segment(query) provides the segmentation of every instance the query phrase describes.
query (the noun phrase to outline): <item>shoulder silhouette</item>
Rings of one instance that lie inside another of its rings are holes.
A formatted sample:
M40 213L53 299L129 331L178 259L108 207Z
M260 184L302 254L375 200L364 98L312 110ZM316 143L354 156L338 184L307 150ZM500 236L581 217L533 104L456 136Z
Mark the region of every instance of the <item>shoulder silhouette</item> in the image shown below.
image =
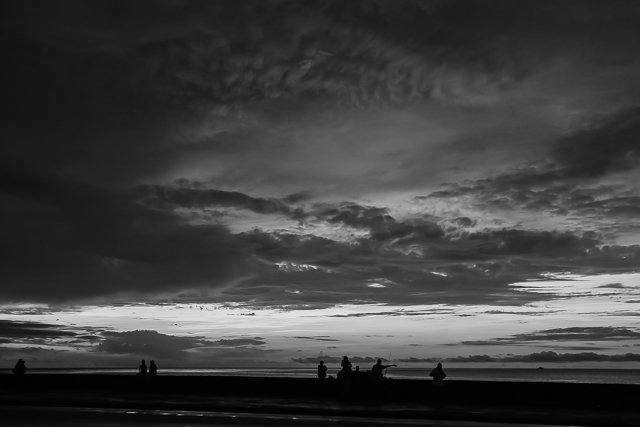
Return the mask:
M430 373L430 375L433 379L433 385L436 386L442 386L443 384L443 379L446 378L446 375L442 368L442 364L438 363L436 368L433 369Z

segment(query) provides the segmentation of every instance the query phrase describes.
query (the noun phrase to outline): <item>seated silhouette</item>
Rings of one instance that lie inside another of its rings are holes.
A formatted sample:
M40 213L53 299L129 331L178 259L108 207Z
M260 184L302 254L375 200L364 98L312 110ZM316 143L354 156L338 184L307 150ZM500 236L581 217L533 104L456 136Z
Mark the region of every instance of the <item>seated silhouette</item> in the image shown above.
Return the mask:
M318 378L322 379L326 378L327 372L327 367L325 366L323 361L320 361L318 367L318 369L317 374Z
M382 365L382 363L381 359L378 359L376 364L372 367L371 372L371 376L373 380L381 380L383 377L383 370L389 367L396 366L395 364L389 365Z
M157 374L157 367L154 360L151 360L148 372L149 375L155 377Z
M22 359L19 359L15 366L12 370L13 374L20 375L25 374L27 369L25 363Z
M145 360L142 360L140 365L139 368L138 376L146 376L147 374L147 368Z

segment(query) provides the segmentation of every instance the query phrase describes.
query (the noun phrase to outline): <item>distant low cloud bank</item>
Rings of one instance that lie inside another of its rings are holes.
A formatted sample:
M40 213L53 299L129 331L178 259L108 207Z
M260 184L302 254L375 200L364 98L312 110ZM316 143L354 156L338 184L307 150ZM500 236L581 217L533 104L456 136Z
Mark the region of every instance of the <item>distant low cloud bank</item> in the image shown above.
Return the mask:
M414 358L398 359L399 362L408 363L476 363L495 362L522 363L533 362L560 363L591 362L636 362L640 361L640 354L634 353L618 354L614 355L600 354L592 352L572 353L557 353L550 350L526 355L516 355L498 356L480 355L462 356L451 358Z

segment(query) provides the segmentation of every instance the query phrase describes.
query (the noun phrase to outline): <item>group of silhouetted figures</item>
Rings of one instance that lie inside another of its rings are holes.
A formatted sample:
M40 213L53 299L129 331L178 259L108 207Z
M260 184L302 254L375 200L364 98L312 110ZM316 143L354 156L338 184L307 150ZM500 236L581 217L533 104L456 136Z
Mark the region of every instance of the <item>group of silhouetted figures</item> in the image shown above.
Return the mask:
M148 368L144 359L143 359L139 367L137 376L144 378L148 376L153 377L157 376L157 366L154 360L151 360ZM25 362L23 359L19 359L12 371L13 374L20 375L25 374L27 370Z
M353 366L346 355L341 362L341 369L336 376L348 389L350 383L358 384L364 381L375 384L385 379L384 370L388 368L398 366L394 364L384 365L381 359L378 359L376 364L372 367L370 371L362 372L357 365L353 371L352 369ZM442 368L442 364L438 363L436 368L431 371L429 376L433 378L433 386L439 388L443 386L443 381L446 375ZM327 375L327 366L320 360L317 370L317 375L319 379L333 378Z
M352 364L346 355L341 362L341 369L337 374L337 378L341 381L343 395L347 395L351 392L351 387L357 388L361 387L366 383L373 386L375 388L379 386L384 378L384 370L388 368L398 366L394 364L383 365L381 359L378 359L376 364L372 367L370 371L364 372L360 371L360 367L356 365L355 370L352 370ZM154 360L150 361L148 368L145 360L141 360L137 375L142 381L149 377L155 378L157 374L157 366ZM431 371L430 375L433 379L433 385L437 390L443 386L443 381L446 376L442 368L442 364L438 363L436 368ZM19 359L12 371L15 375L21 375L25 374L27 370L24 359ZM317 370L317 374L318 378L323 379L327 378L327 366L320 360Z
M341 370L337 374L337 378L343 380L348 380L358 378L361 376L368 375L371 380L381 380L384 376L383 371L387 368L397 365L394 364L390 365L383 365L381 359L378 359L377 362L370 371L366 372L360 371L360 367L356 365L355 370L351 370L353 366L346 355L341 362ZM322 360L318 366L318 367L318 378L322 379L327 378L327 368Z

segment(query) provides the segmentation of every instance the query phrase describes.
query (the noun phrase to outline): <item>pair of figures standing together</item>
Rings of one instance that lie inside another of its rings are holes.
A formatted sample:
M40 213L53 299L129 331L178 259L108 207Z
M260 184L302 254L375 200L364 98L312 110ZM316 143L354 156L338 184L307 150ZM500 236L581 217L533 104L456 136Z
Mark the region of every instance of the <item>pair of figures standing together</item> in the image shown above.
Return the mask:
M150 365L147 370L147 368L145 360L142 360L141 365L140 363L138 375L143 376L147 375L148 374L151 376L156 376L157 372L157 367L154 361L152 360L150 361Z

